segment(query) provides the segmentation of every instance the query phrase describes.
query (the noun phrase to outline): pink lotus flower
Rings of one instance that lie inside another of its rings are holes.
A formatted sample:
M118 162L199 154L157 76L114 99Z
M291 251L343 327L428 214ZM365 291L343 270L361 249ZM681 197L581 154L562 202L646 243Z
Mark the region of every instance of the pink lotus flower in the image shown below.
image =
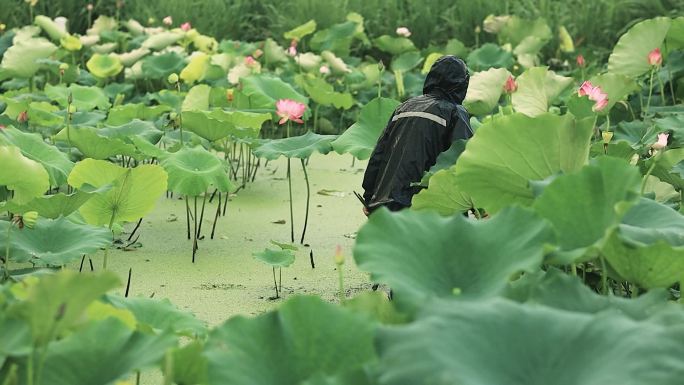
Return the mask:
M410 30L406 27L398 27L396 30L396 34L400 36L405 37L407 38L411 36L411 34Z
M184 31L186 32L192 29L191 23L189 22L184 22L186 23L181 24L180 28Z
M509 76L505 83L503 88L506 93L511 94L517 90L518 86L513 76Z
M306 105L289 99L281 99L276 102L277 114L281 119L279 120L279 124L283 124L290 120L299 123L303 123L303 120L301 118L303 114L306 109Z
M655 48L655 49L651 51L648 55L648 61L649 65L654 66L660 66L662 63L662 56L660 48Z
M171 26L173 24L173 20L171 16L165 16L162 21L164 25Z
M287 51L289 55L293 57L297 55L297 45L298 43L296 39L293 39Z
M584 67L586 63L585 62L585 58L581 54L577 56L576 61L577 65L580 67Z
M585 81L578 90L578 94L580 97L584 96L588 96L589 99L596 102L592 108L593 111L601 111L607 106L609 102L608 95L602 91L602 90L599 86L595 86L588 81Z
M665 133L662 133L658 134L658 139L656 143L654 143L651 147L656 150L659 150L668 146L668 141L669 133L663 132Z
M331 70L330 69L327 65L323 65L319 68L319 72L324 75L330 74Z
M253 56L247 56L245 59L245 64L250 67L253 66L257 63Z

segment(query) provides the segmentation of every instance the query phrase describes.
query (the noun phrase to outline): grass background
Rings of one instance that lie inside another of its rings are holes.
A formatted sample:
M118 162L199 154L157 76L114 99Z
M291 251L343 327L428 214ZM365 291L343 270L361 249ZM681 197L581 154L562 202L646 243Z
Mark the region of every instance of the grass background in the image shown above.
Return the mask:
M367 33L370 37L393 33L397 26L407 26L413 33L412 39L417 46L423 48L431 43L440 44L455 36L469 46L475 45L476 38L474 29L488 14L514 14L527 18L544 17L554 30L561 25L566 26L578 44L596 47L612 47L621 33L637 21L660 15L675 16L684 14L684 0L421 0L181 0L38 0L34 13L53 17L62 16L69 18L72 32L84 33L88 23L86 4L94 4L94 18L99 14L116 15L118 10L121 19L134 18L144 23L151 17L158 21L169 14L177 25L187 20L202 33L214 36L219 40L228 39L255 41L271 36L282 41L282 33L313 18L321 29L343 21L349 12L357 12L364 16ZM0 23L5 23L9 28L30 24L28 5L24 0L0 0ZM482 34L481 42L493 37L487 34Z

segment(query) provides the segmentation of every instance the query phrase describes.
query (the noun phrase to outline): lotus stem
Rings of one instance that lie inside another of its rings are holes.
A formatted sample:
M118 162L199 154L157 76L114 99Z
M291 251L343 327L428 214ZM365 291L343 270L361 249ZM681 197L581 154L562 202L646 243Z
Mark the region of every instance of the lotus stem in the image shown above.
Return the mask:
M201 234L203 219L207 197L207 193L206 190L204 194L203 201L200 216L198 228L197 233L197 237L200 238L201 236Z
M649 93L647 101L646 110L643 112L645 113L650 110L650 105L653 89L653 81L654 71L654 67L652 67L650 72L649 89Z
M287 177L288 181L289 199L290 214L291 236L291 242L294 243L294 234L293 211L292 193L291 174L291 165L290 158L287 158Z
M137 223L135 227L131 233L127 240L130 241L132 241L131 240L141 225L143 218L141 217Z
M275 299L279 298L278 286L277 284L275 271L275 267L272 267L274 283L274 287L276 294Z
M174 384L173 375L173 356L171 350L167 350L165 354L164 377L164 385L172 385Z
M214 239L214 237L216 226L217 221L219 216L221 212L222 201L221 192L219 192L218 195L218 203L216 212L212 227L211 237L209 238Z
M136 385L140 385L141 376L141 372L140 371L136 371Z
M318 116L320 104L317 104L315 109L314 110L314 125L313 129L314 133L319 133L318 130Z
M574 263L572 263L571 266L571 271L573 276L577 276L577 265Z
M279 267L279 281L280 293L282 293L282 267Z
M10 254L11 230L13 226L12 220L11 222L10 220L7 231L7 236L4 261L3 281L7 281L10 277L9 270L9 265L10 261L9 260Z
M608 287L607 270L606 264L605 262L605 258L602 253L599 258L600 258L601 266L601 270L602 294L607 295L609 291Z
M303 244L307 228L309 212L310 202L310 185L304 159L300 159L305 179L307 188L305 218L303 230L300 241L300 244Z
M180 142L182 148L184 146L183 131L182 116L182 112L180 108L177 114L180 133ZM176 88L179 95L181 91L180 85L180 81L176 82Z
M344 265L338 263L337 268L338 272L339 290L339 297L340 303L344 302L345 298L344 287L344 274L342 266Z
M125 298L128 298L129 294L129 289L130 291L132 272L132 268L129 268L129 270L127 282L125 293Z
M103 263L103 270L107 270L107 266L108 252L110 247L109 243L105 248L104 252ZM112 209L112 213L108 227L111 233L116 213L116 209ZM113 232L112 234L112 239L113 237ZM124 182L125 184L125 179Z
M194 213L193 217L194 229L192 257L192 263L196 262L195 261L195 257L197 248L197 231L198 227L197 222L197 196L195 196L194 199Z
M657 76L658 81L659 85L660 94L661 98L661 103L663 106L666 105L665 94L665 89L664 84L660 76Z
M191 239L190 234L190 214L189 201L188 203L189 198L186 194L185 198L186 210L186 214L187 234L187 238L188 240Z
M643 196L645 192L647 182L649 177L652 173L657 163L660 152L657 155L652 158L652 163L643 178L640 193Z

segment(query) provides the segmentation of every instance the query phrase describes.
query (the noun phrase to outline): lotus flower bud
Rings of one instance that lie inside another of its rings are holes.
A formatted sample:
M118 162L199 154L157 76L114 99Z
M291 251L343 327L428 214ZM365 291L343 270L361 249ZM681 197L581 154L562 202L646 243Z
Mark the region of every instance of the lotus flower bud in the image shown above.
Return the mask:
M162 21L164 25L171 26L173 24L173 20L171 16L165 16Z
M576 61L577 65L580 67L584 67L586 63L585 62L585 58L581 54L577 56Z
M344 255L342 253L342 249L340 245L336 245L336 250L334 258L335 264L337 264L339 266L343 265L345 261Z
M234 90L232 89L227 89L226 92L226 98L228 102L232 102L234 99Z
M68 104L72 104L73 102L73 96L71 92L69 92L67 98L67 102Z
M648 61L649 65L654 66L660 66L662 63L662 56L660 48L655 48L655 49L651 51L648 55Z
M611 131L603 131L602 134L603 143L606 144L607 144L612 140L614 133Z
M22 219L23 225L31 229L33 229L34 228L38 218L38 212L34 211L28 211L30 212L25 212L22 217Z
M86 5L86 8L88 12L92 12L94 8L93 4L91 3L90 3Z
M24 123L28 121L28 113L25 109L24 111L20 112L17 117L17 121L20 123Z
M174 73L173 73L168 76L167 80L170 84L174 84L174 85L178 83L179 79L179 78L178 74Z

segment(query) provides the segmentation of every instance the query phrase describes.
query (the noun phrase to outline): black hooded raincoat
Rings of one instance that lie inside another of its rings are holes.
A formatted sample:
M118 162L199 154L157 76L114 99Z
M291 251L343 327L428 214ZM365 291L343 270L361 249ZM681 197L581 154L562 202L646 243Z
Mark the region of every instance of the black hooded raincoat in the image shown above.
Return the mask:
M370 211L384 205L394 210L411 205L411 198L421 189L411 184L420 181L425 171L434 165L439 154L449 148L453 141L460 139L467 139L474 135L469 123L469 116L462 104L468 87L469 77L466 65L463 61L453 56L443 56L435 62L426 78L423 89L423 95L412 98L397 107L380 137L368 163L363 182L365 203Z

